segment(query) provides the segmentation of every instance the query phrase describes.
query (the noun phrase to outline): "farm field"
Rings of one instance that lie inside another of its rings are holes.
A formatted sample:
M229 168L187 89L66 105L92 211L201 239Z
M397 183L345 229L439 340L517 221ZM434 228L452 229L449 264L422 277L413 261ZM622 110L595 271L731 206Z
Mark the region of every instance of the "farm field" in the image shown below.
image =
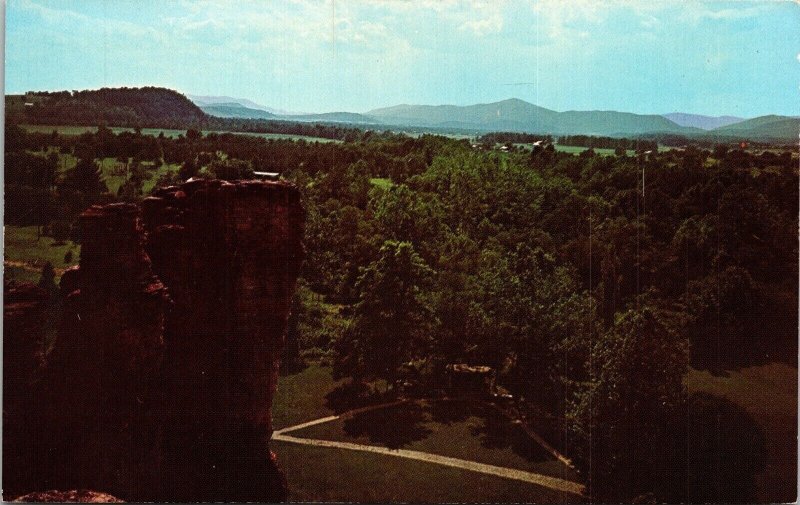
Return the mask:
M590 148L579 146L567 146L563 145L555 144L556 151L574 154L579 154L589 149ZM595 153L599 155L614 155L614 149L606 148L594 148ZM627 150L627 155L630 156L636 155L634 150Z
M588 147L578 146L571 146L556 144L554 144L554 147L557 152L562 152L572 154L579 154L589 149ZM607 156L615 154L615 150L610 148L594 148L595 154ZM525 149L529 150L533 149L533 145L529 143L518 143L514 146L526 148ZM629 156L635 156L635 151L630 149L625 152Z
M50 133L55 130L61 135L80 135L87 132L97 132L97 126L72 126L28 125L22 124L21 127L30 132L43 133ZM324 143L341 141L333 139L286 134L270 133L230 132L221 131L203 130L202 134L217 133L231 133L239 135L248 135L270 139L281 140L285 139L292 140L304 140L308 142L319 142ZM142 134L156 136L163 132L165 137L176 138L180 135L185 135L187 130L148 128L142 128ZM134 128L120 127L109 127L110 130L116 134L123 132L133 132Z
M748 432L747 424L757 441L763 436L763 447L755 447L765 450L766 458L761 461L763 468L751 477L756 490L756 497L759 502L794 502L797 496L796 480L797 470L796 450L797 438L797 368L787 364L775 362L757 366L752 366L727 372L723 375L713 375L709 372L690 369L688 380L689 394L705 393L726 399L746 412L740 415L743 419L732 423L728 435L732 433L730 443L734 451L741 450ZM762 459L757 455L751 455L746 452L737 456L748 463ZM726 433L723 429L720 433L724 439ZM725 423L724 416L719 422Z

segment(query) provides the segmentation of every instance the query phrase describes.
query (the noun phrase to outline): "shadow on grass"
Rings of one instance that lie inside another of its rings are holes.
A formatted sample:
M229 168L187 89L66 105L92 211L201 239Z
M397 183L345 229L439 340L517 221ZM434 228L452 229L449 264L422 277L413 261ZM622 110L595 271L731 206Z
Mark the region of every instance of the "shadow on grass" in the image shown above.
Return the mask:
M503 414L492 408L484 407L480 416L482 424L472 429L472 435L479 437L481 445L486 448L497 449L509 449L517 455L529 462L541 462L553 459L551 455L540 445L527 435L520 424L513 423Z
M326 406L337 414L364 407L392 401L396 398L390 393L380 392L363 383L356 381L350 381L342 384L331 391L325 396Z
M688 417L688 500L692 503L752 503L756 497L755 475L765 468L767 459L764 435L756 423L744 409L726 399L705 393L695 393L690 398Z
M397 449L405 446L413 442L425 439L433 432L423 424L426 419L424 408L414 403L408 403L394 407L377 409L361 413L345 420L343 426L344 431L350 436L356 438L366 435L371 443L377 443L391 449Z
M282 363L279 369L279 375L282 377L286 377L298 374L308 368L308 364L302 361L296 361L294 362L286 362Z
M471 406L469 402L461 400L443 400L431 402L428 407L428 412L432 421L449 426L455 423L463 422L475 414L476 407Z
M748 313L738 315L744 323L739 325L731 324L711 325L690 336L690 365L695 369L708 371L716 376L727 376L726 371L735 370L745 367L762 365L772 362L781 362L796 367L798 363L798 334L797 285L787 290L772 290L765 294L761 302L748 309Z

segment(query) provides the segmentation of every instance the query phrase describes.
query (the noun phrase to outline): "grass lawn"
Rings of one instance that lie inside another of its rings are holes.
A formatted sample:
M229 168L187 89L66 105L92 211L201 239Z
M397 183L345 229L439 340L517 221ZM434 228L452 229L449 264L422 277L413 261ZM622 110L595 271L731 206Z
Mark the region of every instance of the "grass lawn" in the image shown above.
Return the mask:
M170 173L177 173L180 169L180 164L164 164L155 170L149 170L145 173L150 174L150 178L143 181L142 188L142 193L145 195L149 195L152 191L161 176Z
M271 446L287 476L292 501L389 502L460 502L575 503L578 497L523 482L416 461L389 456L329 448L312 447L274 441ZM420 404L419 410L381 409L365 413L359 420L363 426L346 425L356 436L350 436L343 430L348 420L340 420L291 433L295 436L345 440L375 445L369 438L394 437L395 443L409 437L417 440L402 447L503 466L509 466L572 479L565 469L537 446L531 447L505 430L513 430L506 422L479 409L474 412L459 402L438 402L434 405ZM272 409L274 429L278 429L335 414L325 397L346 381L333 381L329 367L312 364L299 373L281 376ZM420 411L423 415L422 422L413 422Z
M396 502L461 503L477 502L482 503L577 503L579 497L523 482L417 461L376 454L372 454L338 449L303 446L280 442L271 442L271 448L278 456L278 461L287 476L291 502L343 502L382 503Z
M797 388L798 372L796 367L776 362L764 365L753 366L729 372L724 376L715 376L706 371L690 370L688 378L689 393L703 392L725 398L744 409L764 434L767 455L766 468L754 477L757 493L757 499L761 502L794 502L797 496Z
M497 466L504 466L576 481L581 480L574 471L556 459L526 435L522 429L493 408L461 401L446 401L428 402L420 401L366 412L348 418L340 419L294 432L293 436L414 450L474 461Z
M333 381L330 368L312 364L298 373L280 376L277 392L273 400L272 412L273 416L273 429L279 429L323 417L333 415L333 411L326 406L325 396L344 381Z
M68 240L62 245L56 245L54 239L42 236L37 242L35 226L22 227L5 225L4 230L4 242L5 246L4 259L10 261L24 263L32 268L40 269L48 260L57 271L57 278L60 277L59 272L68 267L78 263L80 252L80 246ZM64 256L68 251L72 251L72 260L69 264L64 262ZM39 273L31 272L38 282Z

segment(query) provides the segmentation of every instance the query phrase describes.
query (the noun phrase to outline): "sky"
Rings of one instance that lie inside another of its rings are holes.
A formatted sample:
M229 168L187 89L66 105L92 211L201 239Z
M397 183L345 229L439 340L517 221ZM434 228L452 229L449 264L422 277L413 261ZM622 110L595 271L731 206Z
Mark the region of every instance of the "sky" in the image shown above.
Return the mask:
M360 111L403 103L466 105L518 98L555 110L611 110L659 114L673 112L751 117L767 114L800 115L800 4L788 1L606 0L6 0L5 91L9 94L35 90L92 89L121 86L162 86L197 95L227 95L286 110L303 112Z

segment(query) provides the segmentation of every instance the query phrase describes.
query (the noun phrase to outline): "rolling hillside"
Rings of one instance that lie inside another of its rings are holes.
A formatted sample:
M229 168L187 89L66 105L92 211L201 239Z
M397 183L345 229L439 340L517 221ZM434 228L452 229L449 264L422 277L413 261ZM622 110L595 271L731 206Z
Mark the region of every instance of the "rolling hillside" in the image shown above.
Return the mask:
M752 139L787 139L797 140L800 129L800 118L795 118L786 116L770 115L753 118L736 124L715 129L711 132L720 135L735 136Z
M520 99L509 99L500 102L467 106L443 105L439 106L419 105L401 105L369 111L367 115L380 118L384 123L419 126L471 128L486 131L513 131L556 134L626 135L649 133L668 133L689 134L699 132L697 129L683 127L659 115L642 115L612 111L578 111L558 112L531 104Z
M569 111L558 114L552 132L560 134L569 134L576 133L603 136L621 136L634 134L657 133L667 133L688 134L700 132L700 129L682 127L662 116L654 115L643 115L613 111Z
M238 103L220 103L200 106L201 110L210 115L225 118L241 118L264 119L274 119L276 115L264 110L245 107Z
M509 99L500 102L465 106L443 105L434 106L428 105L400 105L368 111L366 115L375 117L386 123L416 126L428 126L469 127L482 130L510 130L514 131L547 129L558 113L518 99Z
M98 90L49 92L31 92L23 96L19 95L6 97L7 113L7 120L23 123L61 125L95 125L102 123L113 125L136 125L140 126L157 125L195 125L206 121L208 117L202 110L183 95L171 89L152 87L142 88L102 88Z
M200 107L218 105L227 105L236 104L246 108L264 111L273 114L292 114L287 111L266 106L256 103L248 99L229 97L231 96L204 96L187 94L186 97Z

